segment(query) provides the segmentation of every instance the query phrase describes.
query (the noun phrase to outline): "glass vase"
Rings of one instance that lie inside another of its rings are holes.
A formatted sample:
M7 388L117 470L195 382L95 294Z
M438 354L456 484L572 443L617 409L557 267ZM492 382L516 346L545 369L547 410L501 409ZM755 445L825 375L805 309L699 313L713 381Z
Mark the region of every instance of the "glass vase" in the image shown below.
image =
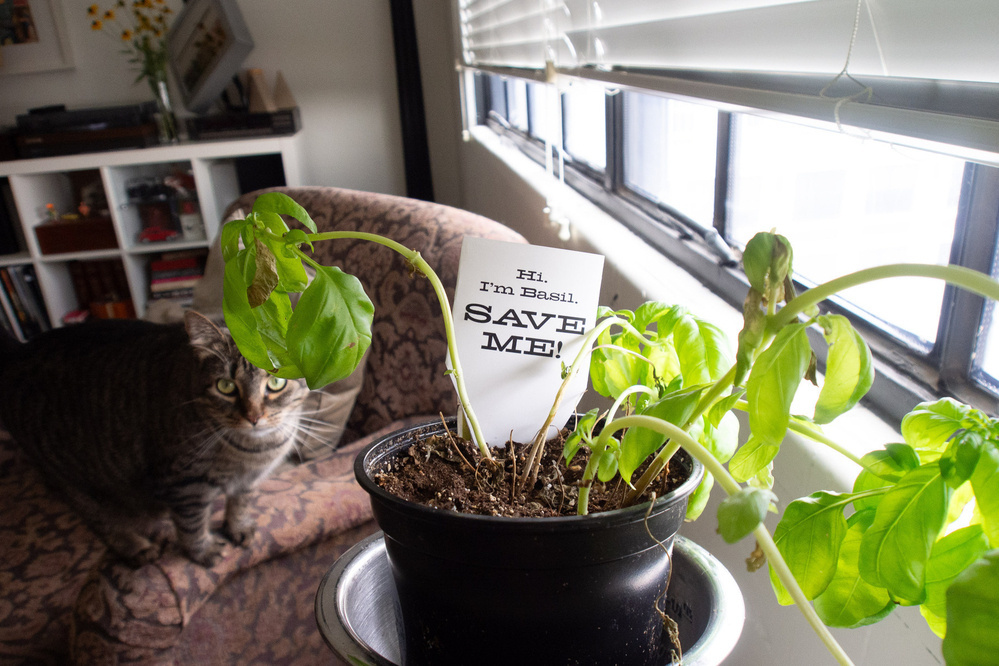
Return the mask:
M166 79L165 71L162 76L152 76L147 79L154 96L157 107L156 120L160 144L179 143L179 133L177 120L174 112Z

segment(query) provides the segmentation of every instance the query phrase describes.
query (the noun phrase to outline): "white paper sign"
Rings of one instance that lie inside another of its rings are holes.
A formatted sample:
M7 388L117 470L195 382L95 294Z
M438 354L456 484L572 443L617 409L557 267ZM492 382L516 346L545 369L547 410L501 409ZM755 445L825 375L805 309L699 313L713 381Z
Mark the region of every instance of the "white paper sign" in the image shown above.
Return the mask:
M466 237L463 243L453 306L456 340L469 398L489 446L504 446L509 440L531 442L547 418L562 380L562 367L571 365L582 346L584 334L595 326L604 257L600 255L529 245ZM553 425L556 430L564 426L588 385L588 359L568 388Z

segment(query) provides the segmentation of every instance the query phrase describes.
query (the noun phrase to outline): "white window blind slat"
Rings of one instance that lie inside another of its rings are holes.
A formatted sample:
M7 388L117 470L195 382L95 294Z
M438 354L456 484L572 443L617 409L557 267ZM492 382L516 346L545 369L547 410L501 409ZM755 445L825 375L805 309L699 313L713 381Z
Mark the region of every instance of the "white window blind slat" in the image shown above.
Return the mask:
M679 0L655 2L650 0L511 0L466 22L463 31L466 64L542 68L547 57L553 57L557 67L569 69L593 66L725 71L835 74L842 69L849 52L857 0ZM995 83L999 80L999 9L993 0L866 0L850 62L851 74Z

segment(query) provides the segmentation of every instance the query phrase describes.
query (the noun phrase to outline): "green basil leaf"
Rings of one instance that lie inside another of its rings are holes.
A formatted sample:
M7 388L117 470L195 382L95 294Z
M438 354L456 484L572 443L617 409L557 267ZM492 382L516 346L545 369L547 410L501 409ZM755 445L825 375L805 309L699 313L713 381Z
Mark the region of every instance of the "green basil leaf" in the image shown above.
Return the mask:
M597 346L591 354L590 374L593 387L602 396L616 398L624 390L638 383L644 383L646 363L633 355L619 351L609 346L613 345L638 353L638 344L627 336L613 336L606 330L598 336Z
M242 250L224 264L223 289L223 312L226 324L239 350L248 361L259 368L270 371L274 369L265 343L258 332L257 321L248 301L247 290L248 284L245 278L245 263L252 260L251 253L246 250Z
M563 449L563 456L567 463L573 459L585 441L589 441L592 437L592 432L599 415L599 408L594 408L585 414L577 418L576 426L573 431L566 439Z
M714 483L714 476L709 472L705 471L701 482L688 499L687 507L685 517L685 521L693 521L698 519L703 512L710 498L710 494Z
M999 547L999 453L993 444L989 443L981 452L977 465L970 479L972 488L974 489L977 509L982 517L984 530L992 547Z
M744 389L735 386L731 394L717 401L709 410L706 418L712 425L717 426L726 415L731 414L732 410L744 394Z
M949 445L938 461L942 476L949 485L955 489L969 479L974 471L985 443L984 436L974 431L965 430L957 433L950 441Z
M252 222L245 220L233 220L225 224L222 229L220 235L220 239L223 261L227 262L234 258L239 249L239 240L244 230L252 226Z
M901 425L901 432L906 443L918 451L943 451L948 441L956 431L964 427L964 421L970 413L972 409L948 397L934 402L921 403L903 418Z
M258 196L253 204L252 213L261 214L271 213L281 215L287 215L299 221L314 233L318 232L316 225L305 209L288 196L279 192L268 192Z
M701 384L713 381L721 377L732 364L732 356L729 341L719 327L686 314L680 318L673 327L673 339L685 385Z
M886 489L892 486L908 472L919 467L919 458L912 448L904 444L889 444L882 450L871 451L863 456L860 461L866 466L858 475L854 482L853 493L858 494L877 489ZM882 495L859 498L853 503L857 511L876 507L880 503Z
M285 242L290 245L296 245L305 244L309 246L310 250L314 251L314 247L312 243L308 238L304 231L300 229L291 229L284 236Z
M322 266L317 270L316 277L302 295L289 322L287 336L289 349L296 364L303 372L310 388L316 389L349 375L360 362L371 341L371 325L373 317L373 307L356 277L343 273L339 268Z
M620 448L620 444L616 438L609 438L607 448L600 454L600 458L598 462L597 477L601 482L606 483L612 480L617 475L619 462L618 455Z
M991 550L958 575L947 591L947 631L942 644L943 654L948 666L976 666L983 664L995 663L999 650L999 634L995 627L996 610L999 606L999 550Z
M847 531L847 522L844 516L844 509L852 502L852 495L822 492L817 492L807 497L793 501L787 507L774 532L774 541L807 598L814 599L826 589L835 574L840 550ZM783 597L778 592L778 601L791 603L789 596ZM775 573L771 571L771 582L779 584Z
M633 473L646 459L660 448L666 440L666 436L647 428L633 427L626 431L621 442L621 454L619 463L620 473L623 479L629 483ZM684 426L696 407L701 395L701 390L685 391L669 395L645 407L640 413L660 419L680 427Z
M657 337L664 338L671 333L673 323L680 316L687 312L684 308L659 301L649 301L644 303L635 310L632 323L635 328L643 332L652 324L657 322Z
M860 554L860 573L869 583L886 588L895 600L908 605L922 603L925 598L925 569L932 547L944 525L950 499L951 491L942 478L937 465L927 464L906 474L882 499L878 506L874 523L863 537Z
M790 417L790 409L793 398L808 366L812 354L804 324L790 324L781 330L767 349L760 354L750 373L747 383L747 394L750 428L754 437L761 439L766 445L779 446L785 435Z
M287 225L278 213L267 211L255 210L256 219L268 230L272 233L280 237L287 233L289 229Z
M814 422L821 424L829 423L838 416L852 409L869 390L874 380L874 368L872 355L865 341L854 329L847 318L841 315L823 315L817 318L829 346L829 351L823 385L814 411Z
M971 525L954 531L934 543L926 568L926 599L919 609L931 628L940 638L945 635L947 608L947 589L956 577L984 554L988 549L988 542L980 525Z
M757 488L743 488L739 491L725 498L720 504L717 511L718 525L718 532L727 543L735 543L751 533L764 519L772 502L776 502L777 498L771 491Z
M761 438L752 435L746 443L736 451L729 463L729 471L735 480L741 482L749 481L770 464L780 450L778 445L768 443Z
M263 304L252 311L257 321L257 331L267 347L268 355L275 370L286 368L284 376L291 373L298 377L302 376L288 350L287 337L287 330L290 319L293 313L289 297L285 293L274 291Z
M860 576L858 564L861 538L873 519L873 512L868 510L869 517L865 520L851 520L841 545L834 575L823 592L814 599L814 607L818 615L827 626L852 628L869 624L880 620L895 607L886 590L869 584Z
M737 449L739 433L739 420L732 412L723 416L720 422L716 426L702 418L696 420L687 432L703 446L720 462L724 463L729 461Z

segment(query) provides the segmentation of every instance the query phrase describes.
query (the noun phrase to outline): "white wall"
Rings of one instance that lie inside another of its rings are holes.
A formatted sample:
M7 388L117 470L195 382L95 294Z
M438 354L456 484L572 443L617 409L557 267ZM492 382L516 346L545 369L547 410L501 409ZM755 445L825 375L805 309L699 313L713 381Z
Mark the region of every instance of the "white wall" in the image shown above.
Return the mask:
M237 0L256 46L245 61L245 67L261 67L272 81L276 71L281 70L301 110L304 133L304 176L307 184L328 185L403 195L405 186L390 15L387 1L327 0L294 0L279 3L272 0ZM63 11L76 67L72 70L31 74L0 75L0 125L13 125L16 116L33 107L57 104L80 108L132 103L152 99L145 83L132 85L135 76L113 39L92 31L86 9L94 0L53 0ZM171 0L172 7L180 8L179 0ZM101 7L113 4L106 0Z

